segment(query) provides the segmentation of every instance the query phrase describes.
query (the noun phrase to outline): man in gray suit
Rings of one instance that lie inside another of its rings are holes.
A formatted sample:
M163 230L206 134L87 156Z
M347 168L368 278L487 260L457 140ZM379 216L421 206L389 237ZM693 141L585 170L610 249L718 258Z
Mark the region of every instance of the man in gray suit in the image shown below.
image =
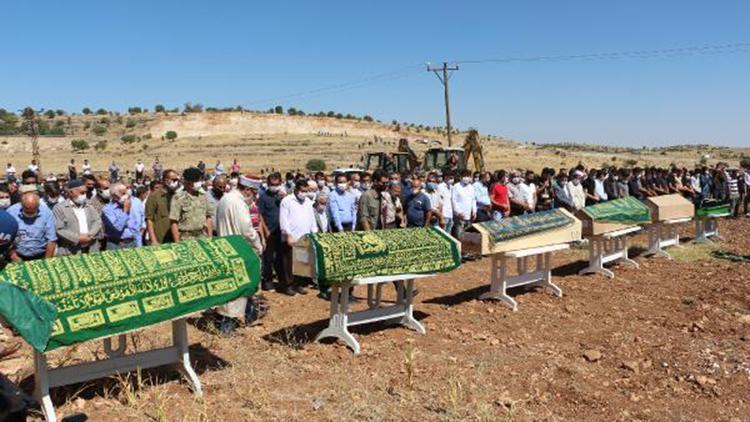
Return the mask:
M56 205L53 210L58 240L57 256L94 252L98 250L98 239L101 239L103 227L100 214L88 203L86 194L87 190L85 184L80 180L76 179L69 182L67 187L68 193L68 199Z

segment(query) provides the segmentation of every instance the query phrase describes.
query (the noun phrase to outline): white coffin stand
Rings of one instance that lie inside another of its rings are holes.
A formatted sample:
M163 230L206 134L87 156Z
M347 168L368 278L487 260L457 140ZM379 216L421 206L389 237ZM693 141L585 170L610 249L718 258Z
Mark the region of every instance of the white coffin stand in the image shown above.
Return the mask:
M507 294L507 289L525 285L536 285L541 286L557 296L562 298L562 290L551 281L551 257L552 253L560 250L569 249L568 243L547 246L509 251L492 255L490 291L481 295L480 300L494 299L502 301L514 311L517 311L517 302ZM514 259L517 265L518 275L514 276L508 276L509 259ZM532 257L536 257L536 269L531 272L529 268L529 261Z
M35 351L34 359L35 371L35 396L41 407L47 422L55 422L57 418L53 404L49 394L50 388L78 383L103 378L114 374L131 372L139 368L143 369L172 364L176 364L178 369L186 378L196 396L202 396L202 389L200 381L190 363L189 356L186 322L184 318L172 321L173 346L125 355L126 337L124 333L118 336L118 348L113 350L111 338L103 339L104 350L109 358L101 360L74 365L48 369L46 355Z
M696 228L695 227L696 236L694 242L697 243L710 243L716 240L723 241L724 239L719 235L718 219L730 216L730 213L723 213L725 214L709 215L696 218L695 222Z
M611 279L614 279L614 272L604 267L604 264L619 261L629 264L639 269L639 264L628 257L628 235L640 231L642 227L634 226L628 228L598 235L588 238L589 242L589 266L578 272L581 275L592 273L597 273Z
M349 331L347 327L387 320L395 320L400 324L411 328L423 335L427 333L420 322L413 317L413 303L414 283L415 279L433 276L435 274L405 274L393 276L381 276L358 278L346 283L339 283L331 285L331 300L329 326L319 333L315 340L317 342L324 338L335 338L339 339L352 349L355 354L359 354L361 349L359 343ZM368 310L353 312L349 312L349 294L350 288L357 285L367 285L368 293L367 303ZM383 285L395 283L397 290L397 297L394 305L381 307Z
M646 255L661 256L671 260L671 255L663 249L671 246L682 247L679 242L679 232L678 234L679 225L689 222L693 218L682 218L652 223L647 227L649 246Z

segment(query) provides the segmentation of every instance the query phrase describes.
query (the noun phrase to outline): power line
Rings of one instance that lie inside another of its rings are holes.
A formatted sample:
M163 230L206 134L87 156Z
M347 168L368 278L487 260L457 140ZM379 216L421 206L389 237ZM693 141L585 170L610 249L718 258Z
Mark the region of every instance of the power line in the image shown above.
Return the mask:
M592 53L573 55L562 55L542 56L495 58L457 61L458 64L508 63L543 62L553 62L579 60L602 60L625 59L633 58L640 59L662 57L674 57L698 55L721 54L732 54L746 52L750 50L750 42L741 42L726 44L699 46L676 48L643 50L617 51Z

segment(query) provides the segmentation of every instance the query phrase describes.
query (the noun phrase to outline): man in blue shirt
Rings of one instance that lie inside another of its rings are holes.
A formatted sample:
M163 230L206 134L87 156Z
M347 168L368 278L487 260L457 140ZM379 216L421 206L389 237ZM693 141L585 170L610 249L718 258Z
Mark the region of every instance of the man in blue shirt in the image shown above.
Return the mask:
M356 224L357 208L355 195L348 191L348 186L345 174L339 174L336 178L336 183L334 191L328 196L328 210L331 217L331 227L333 232L353 231Z
M107 250L113 250L137 247L141 245L141 228L143 223L144 217L137 206L134 206L133 200L128 193L125 185L119 182L110 187L110 202L105 205L102 212L102 217L107 245Z
M11 253L11 260L18 262L53 257L56 249L57 237L54 216L50 210L40 208L41 198L35 193L26 193L21 198L20 202L8 208L8 213L15 218L18 225L18 233L14 242L15 248Z
M264 290L272 290L274 286L272 280L274 269L278 280L286 280L283 260L284 256L283 244L279 222L280 202L284 195L282 184L281 174L277 172L270 174L267 178L267 189L261 193L256 204L261 215L261 233L264 238L265 248L262 255L262 261L261 288Z
M479 176L479 180L473 183L473 185L475 192L477 207L477 221L480 222L490 220L492 215L491 210L491 202L489 192L490 174L486 172L482 172Z
M411 180L411 192L406 198L406 209L407 227L428 227L431 219L432 208L430 200L428 195L422 191L422 178L415 174Z

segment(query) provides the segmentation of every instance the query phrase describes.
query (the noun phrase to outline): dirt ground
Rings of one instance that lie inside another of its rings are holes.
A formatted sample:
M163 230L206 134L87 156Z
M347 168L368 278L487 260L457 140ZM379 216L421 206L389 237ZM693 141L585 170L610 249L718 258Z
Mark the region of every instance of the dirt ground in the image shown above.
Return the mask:
M59 416L85 415L90 420L222 421L259 420L638 420L748 420L750 402L750 264L716 260L708 254L714 248L745 254L750 252L750 218L720 223L727 242L708 247L691 244L692 225L683 230L685 249L672 249L675 259L637 257L642 269L616 265L614 281L598 275L578 276L587 252L579 248L555 256L554 282L565 291L561 299L540 290L513 292L520 308L514 313L501 303L476 300L488 287L490 259L467 263L454 272L418 282L417 315L427 330L425 337L400 326L378 324L352 329L363 348L357 357L341 343L314 343L310 340L327 324L328 304L313 295L290 297L264 292L271 307L268 315L257 325L242 328L228 339L190 325L191 357L204 386L204 399L195 399L180 377L166 368L53 390ZM30 349L26 345L15 359L0 363L0 371L30 394L33 388ZM166 344L169 335L166 324L129 335L131 351ZM53 365L103 356L102 345L92 343L52 354ZM645 237L633 237L631 254L644 251Z

